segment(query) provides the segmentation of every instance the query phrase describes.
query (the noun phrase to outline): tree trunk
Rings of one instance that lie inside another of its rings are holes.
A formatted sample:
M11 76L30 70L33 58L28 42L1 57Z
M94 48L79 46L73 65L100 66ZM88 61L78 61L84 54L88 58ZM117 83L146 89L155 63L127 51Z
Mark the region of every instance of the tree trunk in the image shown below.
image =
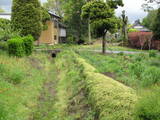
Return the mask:
M89 41L88 41L90 45L91 41L91 30L90 19L88 19L88 37Z
M102 44L102 53L105 54L106 52L106 38L105 40L106 35L105 37L106 34L103 35Z

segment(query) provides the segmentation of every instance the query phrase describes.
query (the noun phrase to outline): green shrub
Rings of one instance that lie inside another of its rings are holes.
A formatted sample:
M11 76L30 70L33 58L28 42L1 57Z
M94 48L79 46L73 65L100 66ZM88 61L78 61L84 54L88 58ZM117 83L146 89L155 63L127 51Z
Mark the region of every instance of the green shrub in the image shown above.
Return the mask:
M6 41L14 37L15 37L19 36L19 32L15 31L14 32L11 28L11 21L6 19L0 18L0 41Z
M8 49L8 47L7 42L1 41L0 42L0 49L3 50L7 51Z
M138 30L136 29L129 29L128 32L138 32Z
M10 20L2 18L0 18L0 29L6 29L6 27L10 26L11 22Z
M155 50L150 50L149 53L149 57L156 57L157 54Z
M14 38L7 41L8 45L8 50L9 54L15 56L19 57L23 57L25 55L24 44L24 43L21 37L16 37L18 38Z
M68 36L67 39L67 43L74 44L76 43L76 40L74 36Z
M33 44L34 38L30 35L23 37L24 47L26 56L27 55L28 56L32 54L33 48Z
M155 91L151 92L143 97L139 100L136 106L135 113L135 120L160 120L160 89L156 90L153 90Z

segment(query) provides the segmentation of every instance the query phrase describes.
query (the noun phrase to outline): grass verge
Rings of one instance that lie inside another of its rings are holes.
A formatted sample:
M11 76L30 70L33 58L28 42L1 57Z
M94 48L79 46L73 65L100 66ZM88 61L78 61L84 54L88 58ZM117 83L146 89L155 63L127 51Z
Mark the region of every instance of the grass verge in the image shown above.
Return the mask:
M33 113L36 107L37 107L38 99L41 90L44 82L47 78L47 74L46 74L50 69L50 61L49 61L47 56L43 54L33 54L32 56L28 57L21 58L11 57L8 56L6 52L0 51L0 120L26 120L30 119L32 111Z

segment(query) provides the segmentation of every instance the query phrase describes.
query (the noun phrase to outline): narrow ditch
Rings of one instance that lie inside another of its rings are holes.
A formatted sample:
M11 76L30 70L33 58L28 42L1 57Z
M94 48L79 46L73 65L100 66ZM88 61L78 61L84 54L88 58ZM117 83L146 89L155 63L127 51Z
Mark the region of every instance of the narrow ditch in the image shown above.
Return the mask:
M65 110L63 111L65 112L63 115L58 112L60 108L60 106L57 107L57 105L62 98L59 98L57 95L60 91L57 89L59 84L58 84L61 78L59 75L61 71L56 68L54 64L56 63L54 63L50 64L54 66L54 68L48 73L48 78L46 78L46 82L44 84L40 95L38 99L38 104L35 110L31 115L29 119L30 120L98 120L96 119L95 118L95 111L94 113L87 98L86 91L84 87L84 81L82 80L76 83L76 92L71 88L70 90L70 87L75 87L72 82L70 85L72 86L69 86L65 85L65 88L69 94L67 95L67 99L65 99L66 105L67 106ZM85 80L84 76L81 75L81 73L79 73L79 77L80 77Z

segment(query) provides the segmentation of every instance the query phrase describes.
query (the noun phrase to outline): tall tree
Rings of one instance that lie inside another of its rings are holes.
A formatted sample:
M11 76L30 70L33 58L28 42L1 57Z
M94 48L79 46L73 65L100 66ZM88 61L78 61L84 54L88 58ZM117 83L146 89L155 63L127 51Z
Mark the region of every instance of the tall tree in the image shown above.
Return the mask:
M116 28L117 20L115 16L115 13L113 8L110 8L114 6L111 6L111 7L107 4L101 1L92 1L83 6L82 11L82 18L86 19L90 18L92 27L93 27L95 34L96 32L97 37L103 37L102 44L102 52L105 53L106 46L106 42L105 37L106 33L110 31L111 32Z
M155 9L153 8L158 7L159 9L160 5L160 0L145 0L145 2L142 6L145 11L149 11Z
M42 19L41 8L39 0L13 0L12 13L11 22L12 20L12 28L17 31L20 31L20 34L23 36L27 36L25 35L31 34L35 39L36 40L38 39L42 30Z
M84 0L66 0L66 2L63 7L64 11L64 21L67 25L68 27L67 31L68 29L68 34L74 37L75 38L77 43L79 43L79 44L84 42L84 38L87 33L87 22L86 20L82 20L81 17L81 12L82 6L87 2Z
M125 11L122 11L122 16L121 14L122 20L122 31L123 41L126 43L128 41L127 32L128 18L125 14Z
M63 16L63 11L62 6L63 4L63 0L46 0L48 1L44 3L43 6L47 9L51 11L56 12L59 16Z
M157 17L156 15L155 22L153 24L153 29L154 35L156 38L156 39L160 40L160 7L157 12Z
M153 30L153 25L155 21L157 15L157 11L159 10L150 10L149 12L148 10L148 15L143 19L142 23L143 25L151 30Z

